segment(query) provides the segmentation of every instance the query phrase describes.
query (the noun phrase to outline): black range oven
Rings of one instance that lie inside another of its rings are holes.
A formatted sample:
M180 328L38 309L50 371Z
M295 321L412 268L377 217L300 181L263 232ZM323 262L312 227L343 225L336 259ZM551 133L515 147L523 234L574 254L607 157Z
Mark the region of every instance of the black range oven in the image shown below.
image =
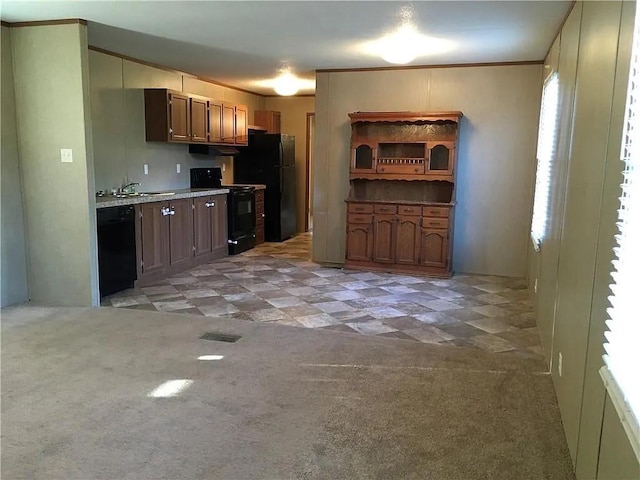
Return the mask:
M254 187L232 186L225 186L230 190L227 201L228 229L228 236L229 254L234 255L255 247L255 191ZM191 188L222 188L221 183L222 176L220 168L192 168L191 173Z

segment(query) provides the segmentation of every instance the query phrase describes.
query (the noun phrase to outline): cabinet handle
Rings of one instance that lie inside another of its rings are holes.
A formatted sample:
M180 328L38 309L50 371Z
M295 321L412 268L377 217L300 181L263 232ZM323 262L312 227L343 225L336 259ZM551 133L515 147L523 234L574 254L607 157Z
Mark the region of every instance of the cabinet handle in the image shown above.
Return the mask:
M164 217L165 216L169 215L169 209L165 207L162 207L161 209L161 213Z
M262 218L265 218L265 214L263 212L261 215Z
M206 202L205 205L207 208L214 207L215 207L215 202Z
M438 222L430 222L430 225L433 225L436 226L441 224Z

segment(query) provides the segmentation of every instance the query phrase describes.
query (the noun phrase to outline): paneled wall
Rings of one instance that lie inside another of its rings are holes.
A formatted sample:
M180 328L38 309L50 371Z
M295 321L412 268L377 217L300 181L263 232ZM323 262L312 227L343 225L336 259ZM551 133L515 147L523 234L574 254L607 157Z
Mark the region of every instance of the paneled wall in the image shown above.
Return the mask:
M24 302L28 300L28 293L23 204L22 193L22 182L19 162L13 77L13 66L11 48L11 36L9 27L2 26L0 43L1 63L1 152L0 174L1 182L1 216L0 242L2 246L1 254L0 291L0 307Z
M606 313L622 167L620 151L629 66L635 3L614 1L610 2L578 2L568 18L546 61L548 74L558 72L561 88L558 150L552 174L551 198L547 233L539 251L530 254L530 283L538 287L533 293L536 305L536 317L546 357L550 365L569 448L579 479L607 479L640 478L640 469L598 373L602 360Z
M11 28L18 143L22 173L27 245L29 290L30 300L55 305L76 305L89 306L98 304L98 288L95 197L93 190L93 170L90 108L89 103L87 39L86 26L78 24L54 25ZM73 163L61 163L61 148L72 149Z
M242 92L199 80L190 76L153 67L96 51L89 50L95 169L95 190L117 188L130 181L141 182L140 191L152 191L185 188L189 187L189 169L197 167L224 166L223 181L231 183L233 178L231 157L216 157L189 154L187 145L145 141L144 101L143 88L168 88L240 104L246 104L249 108L249 122L253 121L253 111L263 108L264 99L259 96ZM144 164L149 166L149 175L144 175ZM179 162L182 171L178 174L176 166Z
M520 65L360 72L321 72L317 74L314 182L314 231L313 256L316 261L339 264L344 262L345 216L345 200L349 194L348 170L350 131L348 113L356 111L428 111L461 110L464 115L460 125L457 177L457 198L453 255L453 271L522 277L526 276L534 173L536 135L540 101L542 65Z
M305 222L305 185L307 173L306 164L306 150L307 146L306 135L306 131L307 113L311 113L315 111L315 98L311 97L267 97L265 100L265 110L281 111L281 130L283 134L295 135L295 147L296 153L295 157L296 175L296 180L297 232L304 232Z

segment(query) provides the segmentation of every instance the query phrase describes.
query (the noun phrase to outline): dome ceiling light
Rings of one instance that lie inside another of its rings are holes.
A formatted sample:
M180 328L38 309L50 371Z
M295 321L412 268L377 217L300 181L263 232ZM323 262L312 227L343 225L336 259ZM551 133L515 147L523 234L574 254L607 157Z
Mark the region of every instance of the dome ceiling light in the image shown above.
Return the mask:
M401 22L400 26L390 33L378 39L365 43L362 48L367 53L380 57L384 60L389 63L401 65L407 64L419 57L434 54L442 53L453 49L454 44L450 41L424 35L419 32L413 21L413 10L409 7L403 7L400 12Z
M274 79L273 84L274 91L279 95L284 96L289 96L294 95L298 92L299 88L299 80L288 68L284 68L286 69L282 69L280 75Z

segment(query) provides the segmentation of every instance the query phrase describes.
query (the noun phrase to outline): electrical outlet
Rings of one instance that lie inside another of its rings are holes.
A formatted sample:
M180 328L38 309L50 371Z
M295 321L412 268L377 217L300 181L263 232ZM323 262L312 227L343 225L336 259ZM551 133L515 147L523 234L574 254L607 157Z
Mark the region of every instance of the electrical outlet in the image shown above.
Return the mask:
M537 277L534 281L534 293L537 294L537 286L538 282L537 281Z
M222 172L225 172L226 170L226 166L223 162L222 167Z
M61 162L64 163L72 163L73 161L72 149L69 149L64 148L60 149Z
M149 171L148 164L144 164L143 167L144 175L148 175L149 173Z
M181 173L181 165L182 164L178 163L176 165L176 173Z
M561 352L559 352L558 357L558 373L560 377L562 377L563 361L563 357Z

